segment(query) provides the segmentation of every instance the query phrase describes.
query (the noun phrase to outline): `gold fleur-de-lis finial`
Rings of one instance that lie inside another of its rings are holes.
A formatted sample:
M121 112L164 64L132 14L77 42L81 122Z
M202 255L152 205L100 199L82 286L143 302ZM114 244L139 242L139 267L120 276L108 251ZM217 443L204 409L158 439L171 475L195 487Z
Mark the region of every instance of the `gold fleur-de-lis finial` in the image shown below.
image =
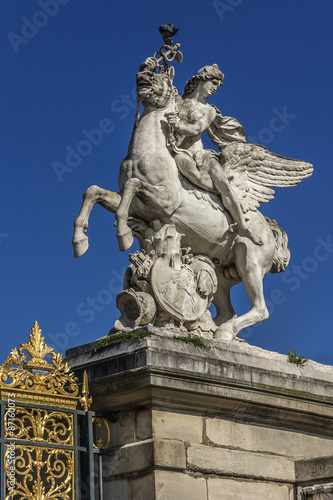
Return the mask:
M24 349L30 356L32 359L24 363L24 368L29 369L34 368L38 369L51 370L54 368L44 359L48 354L54 353L54 349L48 346L44 342L45 338L41 336L41 330L36 320L31 330L31 334L29 336L29 343L20 344L19 351L21 355Z

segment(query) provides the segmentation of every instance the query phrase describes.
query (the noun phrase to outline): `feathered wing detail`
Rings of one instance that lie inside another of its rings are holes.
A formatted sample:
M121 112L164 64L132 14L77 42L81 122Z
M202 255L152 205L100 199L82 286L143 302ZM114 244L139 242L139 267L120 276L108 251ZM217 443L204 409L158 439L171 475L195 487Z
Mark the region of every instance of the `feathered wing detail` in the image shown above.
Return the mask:
M223 159L223 167L232 187L240 203L244 213L256 210L260 204L265 203L274 198L274 191L271 187L291 187L295 186L303 179L311 176L313 169L312 165L303 161L286 158L271 152L265 147L260 145L243 142L234 141L224 145L221 155Z
M244 213L256 210L261 203L265 203L274 198L275 191L271 187L290 187L295 186L303 179L311 176L313 169L312 165L303 161L286 158L271 152L265 147L260 145L247 143L244 130L240 123L234 118L225 116L214 106L216 113L216 118L207 131L208 135L212 141L221 151L221 162L232 187L240 203Z

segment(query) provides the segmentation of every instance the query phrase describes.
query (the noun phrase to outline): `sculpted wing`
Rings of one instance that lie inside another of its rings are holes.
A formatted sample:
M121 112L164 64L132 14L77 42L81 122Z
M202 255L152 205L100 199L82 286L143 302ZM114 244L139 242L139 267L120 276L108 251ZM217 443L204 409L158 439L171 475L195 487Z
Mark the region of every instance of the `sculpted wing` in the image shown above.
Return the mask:
M311 176L313 169L312 165L303 161L286 158L271 152L263 146L242 142L235 141L226 144L223 149L221 154L224 160L224 164L225 172L236 195L241 204L242 209L244 213L256 210L261 203L265 203L274 198L274 191L271 187L291 187L295 186L303 179Z

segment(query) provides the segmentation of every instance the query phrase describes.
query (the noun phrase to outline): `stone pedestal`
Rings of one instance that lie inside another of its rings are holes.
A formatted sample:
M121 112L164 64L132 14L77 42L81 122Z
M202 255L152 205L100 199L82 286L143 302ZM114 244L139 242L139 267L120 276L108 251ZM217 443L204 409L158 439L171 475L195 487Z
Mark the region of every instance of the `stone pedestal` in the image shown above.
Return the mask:
M288 357L242 343L218 343L207 340L204 348L163 336L154 329L155 334L142 340L134 339L93 352L95 342L70 349L67 353L67 361L81 379L83 369L87 370L94 409L111 415L111 438L112 454L104 459L103 473L104 497L114 500L293 500L301 497L297 492L297 487L333 482L333 368L309 361L301 367L290 363Z

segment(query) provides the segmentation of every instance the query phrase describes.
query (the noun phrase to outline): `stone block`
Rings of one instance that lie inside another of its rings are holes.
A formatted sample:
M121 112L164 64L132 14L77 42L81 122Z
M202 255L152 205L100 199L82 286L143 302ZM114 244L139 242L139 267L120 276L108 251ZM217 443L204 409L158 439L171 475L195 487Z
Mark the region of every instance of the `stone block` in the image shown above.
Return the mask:
M242 477L261 478L274 480L293 481L295 477L294 468L294 462L279 456L271 456L257 453L253 453L206 446L197 445L195 446L190 446L187 452L187 460L188 466L191 470L208 473L229 474Z
M131 484L130 489L131 493L130 500L155 500L155 481L154 472L144 476L136 479L131 480ZM112 496L109 498L113 500Z
M261 482L251 482L228 479L208 479L208 500L266 500L292 500L292 486L284 484L276 484Z
M104 498L108 499L109 498L113 500L132 500L129 491L129 485L127 480L112 480L110 481L103 481L103 494Z
M313 481L321 481L326 480L333 481L333 458L332 454L333 450L331 450L331 456L323 457L315 459L297 461L295 464L295 469L296 479L298 482Z
M134 411L127 411L123 412L119 412L117 415L117 421L110 424L110 442L112 446L117 446L133 442L135 439L135 415Z
M198 478L183 474L165 471L155 471L156 500L207 500L206 480L203 478Z
M329 455L333 449L333 439L309 435L297 432L290 431L240 423L217 418L212 419L206 418L206 435L209 442L227 447L233 447L238 449L256 452L265 452L277 454L296 459L303 459Z
M145 408L136 410L136 440L143 440L148 439L153 437L152 432L152 412L151 408Z
M186 469L186 459L185 446L182 441L173 440L167 439L169 440L153 439L154 447L154 465L162 467L177 469Z
M154 410L152 418L153 434L155 438L177 439L192 443L202 443L203 429L203 418L200 416L190 415L182 413L173 413L165 411L158 411Z
M148 441L139 442L125 445L115 450L114 455L106 456L104 460L103 473L103 477L108 478L114 476L136 472L146 469L154 465L154 448L152 440L146 440Z
M113 455L104 458L103 477L107 478L120 475L141 471L150 467L155 466L182 470L186 468L186 461L185 446L183 442L175 440L155 440L148 440L125 445L116 450Z

